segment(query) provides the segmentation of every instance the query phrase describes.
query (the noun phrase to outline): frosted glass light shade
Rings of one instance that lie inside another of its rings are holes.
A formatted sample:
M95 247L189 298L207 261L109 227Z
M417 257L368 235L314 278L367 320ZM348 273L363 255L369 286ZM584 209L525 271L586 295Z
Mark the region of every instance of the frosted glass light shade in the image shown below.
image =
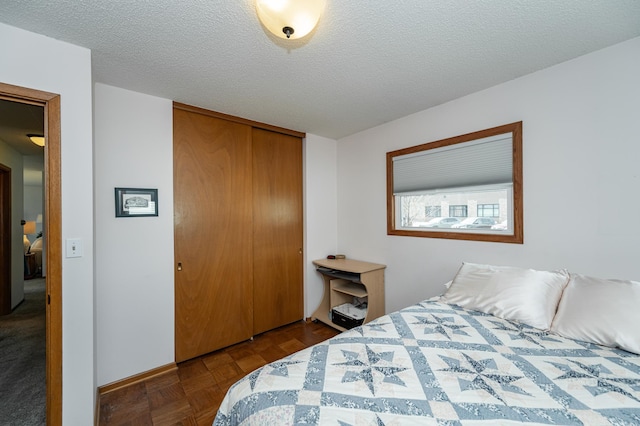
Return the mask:
M270 32L279 37L285 39L298 39L303 37L310 33L317 24L321 14L325 6L325 0L256 0L256 6L257 14L261 22Z
M32 142L33 143L39 146L44 147L45 143L45 139L44 136L40 135L28 134L30 135L27 135Z

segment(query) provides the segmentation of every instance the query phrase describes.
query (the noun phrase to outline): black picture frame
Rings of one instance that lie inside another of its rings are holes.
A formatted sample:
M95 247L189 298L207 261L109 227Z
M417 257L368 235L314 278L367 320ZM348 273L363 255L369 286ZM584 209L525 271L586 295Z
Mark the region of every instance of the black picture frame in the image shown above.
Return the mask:
M121 188L115 187L115 217L143 217L158 216L158 189L136 188Z

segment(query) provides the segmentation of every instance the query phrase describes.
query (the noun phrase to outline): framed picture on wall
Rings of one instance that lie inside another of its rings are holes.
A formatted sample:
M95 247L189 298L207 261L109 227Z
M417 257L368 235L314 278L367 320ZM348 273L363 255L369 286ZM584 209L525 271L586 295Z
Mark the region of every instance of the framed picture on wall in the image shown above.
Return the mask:
M115 188L115 213L116 217L135 217L158 216L158 193L157 189L132 188Z

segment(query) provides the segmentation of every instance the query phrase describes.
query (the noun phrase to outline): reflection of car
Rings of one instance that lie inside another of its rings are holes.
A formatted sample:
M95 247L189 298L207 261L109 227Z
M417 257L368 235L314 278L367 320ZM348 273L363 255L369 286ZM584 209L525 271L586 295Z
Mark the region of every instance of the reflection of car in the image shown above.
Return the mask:
M461 221L457 218L453 217L438 217L434 218L423 224L420 225L424 227L437 228L451 228L455 224L459 223Z
M491 225L491 229L496 230L507 230L508 227L507 220L505 220L501 222L492 226Z
M480 228L488 229L492 226L496 224L496 222L494 219L485 217L468 217L461 222L452 226L452 228L463 229L482 229Z

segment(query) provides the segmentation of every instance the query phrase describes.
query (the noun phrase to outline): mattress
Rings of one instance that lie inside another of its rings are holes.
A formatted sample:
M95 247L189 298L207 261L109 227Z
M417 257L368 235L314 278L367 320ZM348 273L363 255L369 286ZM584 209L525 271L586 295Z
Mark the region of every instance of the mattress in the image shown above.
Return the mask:
M252 372L231 387L220 406L213 425L282 425L299 424L322 425L472 425L487 424L640 425L640 356L621 350L565 338L516 322L447 304L435 298L384 316Z

